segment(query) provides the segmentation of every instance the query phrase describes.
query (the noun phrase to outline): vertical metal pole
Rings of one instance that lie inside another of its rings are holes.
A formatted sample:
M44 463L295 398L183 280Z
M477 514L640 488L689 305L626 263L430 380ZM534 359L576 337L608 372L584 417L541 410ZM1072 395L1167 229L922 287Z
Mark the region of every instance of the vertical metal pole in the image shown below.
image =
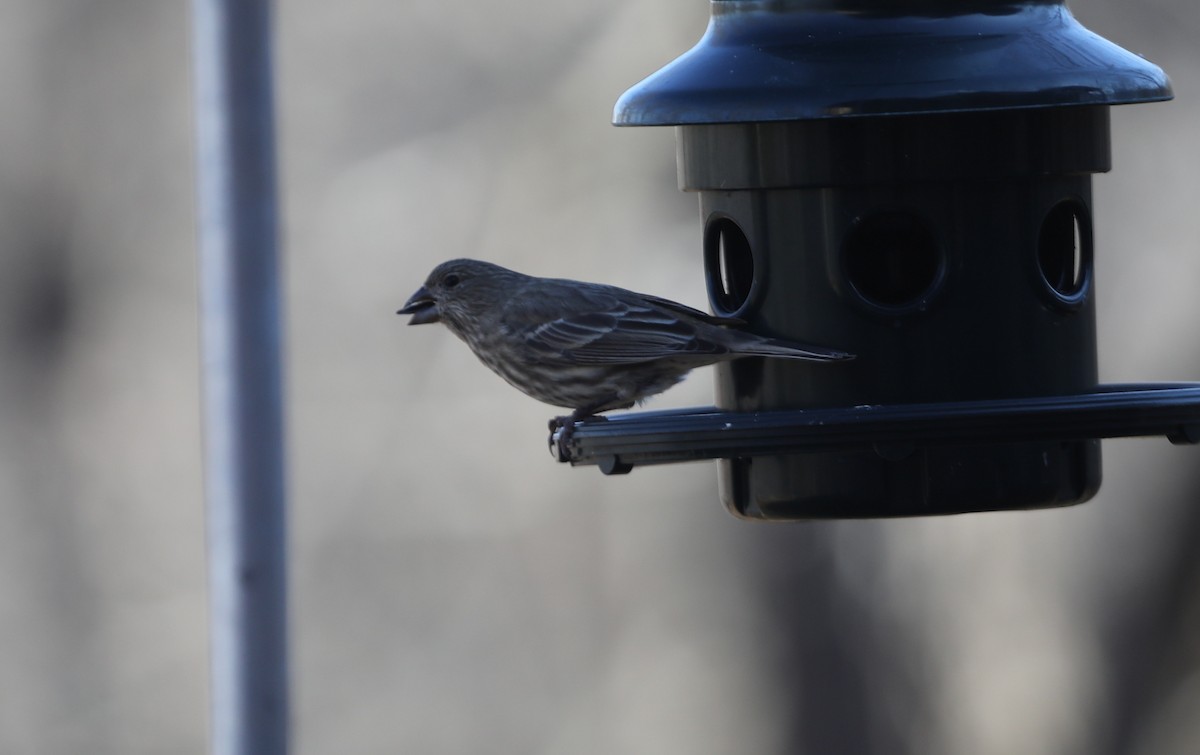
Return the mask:
M206 474L211 640L211 750L217 755L283 755L288 749L288 690L286 614L286 550L279 294L270 14L269 0L192 0L197 133L200 252L200 294L205 410Z

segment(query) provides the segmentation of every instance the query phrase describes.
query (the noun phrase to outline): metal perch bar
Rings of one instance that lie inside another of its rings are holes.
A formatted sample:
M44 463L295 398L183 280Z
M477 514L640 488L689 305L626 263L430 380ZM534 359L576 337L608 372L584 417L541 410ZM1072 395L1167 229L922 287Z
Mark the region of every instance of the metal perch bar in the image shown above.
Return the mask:
M596 464L607 473L624 473L634 466L698 460L826 451L851 448L870 449L891 456L922 445L1049 439L1071 440L1152 435L1162 435L1177 443L1200 443L1200 383L1105 385L1090 393L1064 396L929 404L872 405L842 408L759 412L722 411L712 408L626 414L577 423L567 443L561 443L560 429L551 436L563 460L575 465Z

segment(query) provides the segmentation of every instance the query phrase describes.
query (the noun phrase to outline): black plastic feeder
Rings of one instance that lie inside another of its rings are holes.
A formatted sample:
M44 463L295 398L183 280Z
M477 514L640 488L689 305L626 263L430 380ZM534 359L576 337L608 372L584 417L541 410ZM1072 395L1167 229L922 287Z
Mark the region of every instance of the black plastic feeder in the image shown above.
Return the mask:
M1100 437L1161 434L1183 443L1200 441L1200 384L1102 386L1097 375L1091 174L1110 170L1109 105L1171 99L1170 84L1161 69L1082 28L1062 2L714 0L709 30L695 48L626 93L615 106L616 125L676 125L680 187L698 193L704 226L703 257L713 311L743 318L751 330L847 349L859 357L836 365L749 358L717 367L717 408L629 414L579 423L565 446L567 460L617 474L636 465L719 458L721 499L738 516L767 519L897 516L1069 505L1090 499L1101 483Z

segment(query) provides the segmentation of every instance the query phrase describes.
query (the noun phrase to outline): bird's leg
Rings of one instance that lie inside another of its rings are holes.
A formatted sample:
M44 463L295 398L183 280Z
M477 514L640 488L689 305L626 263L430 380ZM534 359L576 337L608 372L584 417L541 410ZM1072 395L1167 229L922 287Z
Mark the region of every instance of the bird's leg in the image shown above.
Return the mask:
M552 454L561 462L569 461L568 445L574 432L576 422L585 418L589 414L583 414L581 409L576 409L570 415L558 416L550 420L549 425L550 434L549 442Z
M607 419L595 413L598 408L605 406L609 402L598 402L589 406L577 408L569 415L555 417L549 421L550 436L549 443L552 453L560 462L570 460L568 445L573 435L576 423L585 419Z

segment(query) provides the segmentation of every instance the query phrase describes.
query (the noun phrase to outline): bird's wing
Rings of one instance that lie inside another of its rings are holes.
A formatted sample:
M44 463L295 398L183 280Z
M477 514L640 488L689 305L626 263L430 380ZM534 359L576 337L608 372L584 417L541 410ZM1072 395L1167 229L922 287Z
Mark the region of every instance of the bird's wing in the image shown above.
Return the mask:
M745 321L738 318L710 314L683 304L659 297L645 294L638 294L641 298L652 304L664 309L714 325L738 327L746 325Z
M571 291L572 300L556 311L557 317L544 319L525 329L527 344L535 350L548 352L577 364L628 364L675 356L718 355L728 353L728 348L703 337L691 313L695 311L682 305L664 306L655 300L635 295L616 295L603 291Z

